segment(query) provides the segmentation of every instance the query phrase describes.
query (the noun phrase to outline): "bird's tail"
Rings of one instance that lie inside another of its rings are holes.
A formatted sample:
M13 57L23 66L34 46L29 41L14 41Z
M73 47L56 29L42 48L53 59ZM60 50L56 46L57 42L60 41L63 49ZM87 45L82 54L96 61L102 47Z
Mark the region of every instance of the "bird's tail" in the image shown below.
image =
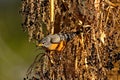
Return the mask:
M61 33L59 34L61 38L61 40L69 41L75 37L76 36L80 34L81 33L83 32L80 30L79 31L66 33Z

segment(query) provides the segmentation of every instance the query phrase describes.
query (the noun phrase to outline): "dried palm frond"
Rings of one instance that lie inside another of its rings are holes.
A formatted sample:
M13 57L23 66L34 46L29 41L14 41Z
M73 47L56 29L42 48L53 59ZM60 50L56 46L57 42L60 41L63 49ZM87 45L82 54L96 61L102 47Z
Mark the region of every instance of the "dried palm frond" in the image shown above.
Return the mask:
M53 21L50 19L52 15L50 15L51 11L50 4L51 0L23 0L22 3L22 14L24 19L23 20L23 29L28 31L29 37L31 41L31 39L36 40L36 43L42 38L47 35L53 33L60 33L58 32L64 33L68 32L77 31L78 29L82 29L83 33L77 36L67 43L67 44L65 48L62 52L51 51L53 52L46 52L44 56L40 57L37 58L37 59L28 71L28 79L37 80L105 80L109 79L108 80L112 79L117 80L120 78L120 4L119 6L120 2L119 0L53 0L54 2L54 19ZM53 29L53 32L50 30Z

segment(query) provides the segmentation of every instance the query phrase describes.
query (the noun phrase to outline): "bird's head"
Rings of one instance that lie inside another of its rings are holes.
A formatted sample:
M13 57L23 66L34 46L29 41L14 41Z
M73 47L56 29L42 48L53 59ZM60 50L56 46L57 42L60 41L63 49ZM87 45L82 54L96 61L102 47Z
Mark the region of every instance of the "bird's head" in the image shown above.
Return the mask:
M41 40L39 41L38 45L39 47L43 47L48 48L50 46L51 42L49 41L51 41L50 37L46 36L48 37L45 37Z

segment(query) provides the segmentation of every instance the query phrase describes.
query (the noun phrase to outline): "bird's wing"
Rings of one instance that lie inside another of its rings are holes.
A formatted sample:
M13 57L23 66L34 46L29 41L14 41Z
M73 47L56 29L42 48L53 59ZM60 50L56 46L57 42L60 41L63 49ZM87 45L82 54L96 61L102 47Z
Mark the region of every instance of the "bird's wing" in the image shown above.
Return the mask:
M59 35L57 34L53 34L55 35L51 35L51 42L54 43L60 43L61 40Z

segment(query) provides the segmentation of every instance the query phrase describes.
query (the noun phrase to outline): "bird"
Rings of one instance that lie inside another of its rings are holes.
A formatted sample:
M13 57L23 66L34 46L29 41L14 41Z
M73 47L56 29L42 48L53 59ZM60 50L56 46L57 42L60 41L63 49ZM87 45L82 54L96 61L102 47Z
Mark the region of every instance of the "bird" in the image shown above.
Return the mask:
M76 35L78 35L83 31L78 31L74 32L62 33L50 34L48 35L39 41L38 46L41 47L42 47L50 51L63 51L67 43L68 42L73 39Z

